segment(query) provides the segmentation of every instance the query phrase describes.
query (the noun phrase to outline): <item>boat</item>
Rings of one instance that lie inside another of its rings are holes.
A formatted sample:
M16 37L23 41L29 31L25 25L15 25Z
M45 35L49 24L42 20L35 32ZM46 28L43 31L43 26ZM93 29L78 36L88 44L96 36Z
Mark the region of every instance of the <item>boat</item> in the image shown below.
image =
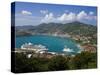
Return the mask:
M23 50L30 51L35 51L36 53L43 52L47 51L49 49L45 48L47 47L40 44L36 45L33 45L33 44L29 42L30 43L26 43L21 46L22 51Z
M74 52L73 49L71 49L66 46L65 46L63 50L65 52Z

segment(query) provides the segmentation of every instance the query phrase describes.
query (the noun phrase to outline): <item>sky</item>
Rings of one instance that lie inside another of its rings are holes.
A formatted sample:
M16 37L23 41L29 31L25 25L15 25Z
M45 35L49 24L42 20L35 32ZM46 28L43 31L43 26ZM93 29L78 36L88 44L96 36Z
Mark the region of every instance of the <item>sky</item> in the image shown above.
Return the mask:
M15 4L15 12L12 11L12 14L16 13L15 14L15 24L16 26L31 25L35 26L40 24L43 23L63 23L61 24L70 23L76 21L82 22L87 24L96 25L97 23L97 7L87 6L83 6L69 5L53 4L34 3L20 2L16 2ZM14 10L14 7L12 7L13 8Z

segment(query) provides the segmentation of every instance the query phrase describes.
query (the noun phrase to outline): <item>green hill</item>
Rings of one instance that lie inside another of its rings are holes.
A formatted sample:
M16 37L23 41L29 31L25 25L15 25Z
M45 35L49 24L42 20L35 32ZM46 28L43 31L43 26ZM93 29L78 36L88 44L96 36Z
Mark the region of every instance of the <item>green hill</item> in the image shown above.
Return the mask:
M18 29L16 26L17 30L16 31L17 33L17 35L21 33L25 33L24 32L28 34L29 32L29 34L34 33L51 33L51 34L56 32L60 34L65 34L66 33L74 35L90 36L96 35L97 31L97 27L92 25L82 23L78 22L74 22L70 23L63 24L59 23L47 23L49 24L44 23L37 26L35 26L31 27L33 26L29 27L27 25L27 28L24 28L25 26L22 27L21 25L21 28Z

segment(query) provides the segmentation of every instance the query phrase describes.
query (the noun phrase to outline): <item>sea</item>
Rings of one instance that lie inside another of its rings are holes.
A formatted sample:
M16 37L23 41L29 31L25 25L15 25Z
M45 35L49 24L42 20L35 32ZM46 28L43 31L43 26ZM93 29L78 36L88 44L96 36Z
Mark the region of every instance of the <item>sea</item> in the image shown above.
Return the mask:
M46 46L47 49L48 47L48 51L50 52L65 53L69 54L67 53L72 54L77 54L80 50L80 49L77 45L77 44L73 39L69 38L65 38L59 37L48 35L33 35L31 36L16 36L15 41L15 46L16 48L20 48L21 46L22 45L26 43L27 43L31 42L33 45L37 45L41 44L41 45ZM74 51L72 52L65 52L63 51L65 47L66 47L70 49Z

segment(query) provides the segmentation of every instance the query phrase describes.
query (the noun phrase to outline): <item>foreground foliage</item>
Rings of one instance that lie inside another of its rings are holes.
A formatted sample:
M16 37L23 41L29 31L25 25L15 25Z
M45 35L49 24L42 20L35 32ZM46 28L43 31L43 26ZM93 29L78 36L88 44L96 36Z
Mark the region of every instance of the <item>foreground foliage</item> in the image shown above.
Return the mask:
M95 53L83 52L79 54L78 53L75 57L67 56L60 56L60 55L52 57L51 59L46 58L42 58L36 57L27 58L25 54L20 53L16 53L15 60L16 64L15 62L15 72L21 73L26 72L36 72L47 71L51 71L66 70L70 70L81 69L85 69L96 68L97 66L97 54Z

